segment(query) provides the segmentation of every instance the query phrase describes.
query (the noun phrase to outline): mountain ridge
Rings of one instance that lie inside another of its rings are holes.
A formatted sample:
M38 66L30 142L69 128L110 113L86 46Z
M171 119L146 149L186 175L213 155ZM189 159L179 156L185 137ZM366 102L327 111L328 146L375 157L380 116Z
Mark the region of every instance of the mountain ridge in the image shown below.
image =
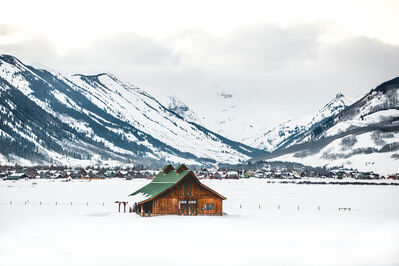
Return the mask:
M341 110L347 107L350 101L341 93L339 93L317 112L298 119L289 120L270 130L259 136L260 135L248 139L244 142L251 146L271 152L293 145L305 132L316 126L324 120L329 118Z
M399 146L399 100L399 76L381 84L350 105L312 129L307 131L298 143L284 149L274 151L269 154L255 158L254 161L261 160L284 160L314 165L355 167L363 170L376 171L386 174L390 171L396 171L399 166L398 156Z
M219 93L221 114L219 124L215 124L217 131L209 130L205 118L175 97L171 97L169 102L163 103L144 90L130 83L121 80L111 73L104 72L92 75L78 74L65 76L56 71L26 65L17 58L10 55L0 55L0 148L0 164L47 164L118 165L123 164L180 162L199 165L214 165L219 163L240 164L247 161L270 160L291 161L313 166L354 166L364 169L384 168L382 164L385 160L392 166L398 165L399 135L399 77L386 81L355 101L346 98L343 94L339 93L318 111L305 117L285 122L255 137L247 137L242 131L254 122L249 120L242 129L239 121L226 125L228 121L251 115L246 113L236 117L239 108L237 104L251 102L251 98L239 99L232 94ZM228 138L219 133L223 127L228 130L238 129L243 141L236 141Z
M135 86L123 82L110 73L101 73L94 75L77 74L70 77L65 77L57 72L38 69L24 64L18 59L9 55L1 55L0 60L0 77L8 82L12 87L2 88L10 90L17 90L35 104L59 120L53 123L65 124L94 142L101 151L93 151L85 156L89 158L95 156L98 163L105 160L100 154L106 154L115 159L113 163L139 161L143 158L153 161L166 161L183 162L194 164L214 163L228 161L237 163L249 159L251 154L258 151L241 143L231 141L194 123L189 123L180 116L163 105L151 95ZM55 159L61 163L65 162L61 156L52 154ZM201 148L197 148L198 143L202 144ZM64 140L57 140L61 145ZM86 163L94 163L88 159ZM45 149L47 153L53 152Z

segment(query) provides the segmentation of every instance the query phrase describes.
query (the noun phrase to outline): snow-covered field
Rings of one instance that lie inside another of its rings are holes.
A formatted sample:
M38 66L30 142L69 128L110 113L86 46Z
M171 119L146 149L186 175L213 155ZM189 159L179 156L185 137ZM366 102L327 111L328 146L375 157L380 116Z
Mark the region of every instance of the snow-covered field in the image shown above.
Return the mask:
M224 206L225 215L221 217L195 217L163 216L144 218L128 213L118 213L114 201L126 199L127 195L149 182L149 180L115 180L106 180L61 182L48 180L28 181L0 181L0 265L198 265L399 265L399 186L353 185L306 185L269 183L265 180L254 179L246 180L205 180L204 183L227 197ZM352 211L337 211L345 207Z

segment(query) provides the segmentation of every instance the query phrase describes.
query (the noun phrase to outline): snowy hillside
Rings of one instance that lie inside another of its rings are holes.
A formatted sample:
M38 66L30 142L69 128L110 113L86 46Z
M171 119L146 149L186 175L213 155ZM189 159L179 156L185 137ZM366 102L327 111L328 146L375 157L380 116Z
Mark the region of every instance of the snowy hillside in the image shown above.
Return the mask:
M237 163L248 159L257 150L225 138L195 123L187 121L176 112L167 108L146 92L126 82L122 82L112 75L105 73L91 76L77 75L65 77L56 72L33 68L24 64L14 57L6 55L0 55L1 116L0 133L2 148L2 163L47 163L80 164L107 163L111 164L141 162L145 160L161 160L175 162L184 162L190 164L221 162ZM19 147L15 152L14 145Z
M290 161L298 162L310 165L327 166L342 166L350 168L355 168L363 170L372 170L385 174L398 172L399 166L399 104L398 100L399 88L399 78L395 78L380 85L371 91L361 99L329 118L323 120L315 126L305 132L296 140L296 144L280 150L275 151L258 159L266 159Z
M285 122L264 133L243 139L243 142L251 146L268 151L272 151L286 147L298 143L299 139L303 141L300 137L313 128L325 120L330 118L344 109L352 102L342 94L337 94L335 98L333 99L319 111L315 113L302 118Z

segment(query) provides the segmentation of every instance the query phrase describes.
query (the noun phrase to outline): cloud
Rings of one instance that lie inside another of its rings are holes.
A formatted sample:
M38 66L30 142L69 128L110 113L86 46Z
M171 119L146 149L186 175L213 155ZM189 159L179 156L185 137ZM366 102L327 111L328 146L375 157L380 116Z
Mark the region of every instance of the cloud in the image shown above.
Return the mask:
M87 59L93 63L98 62L105 62L122 65L134 65L146 67L147 66L176 64L179 60L179 56L168 49L162 42L146 37L140 36L134 33L121 33L117 34L109 35L95 41L88 47L81 49L74 49L65 55L77 58L76 60L83 58Z
M317 46L320 33L320 29L313 25L301 25L290 27L282 27L274 24L270 25L258 25L242 28L231 33L225 42L223 49L232 55L237 63L245 62L247 66L255 68L268 68L277 66L281 66L292 61L303 60L313 56L314 50Z
M18 29L15 26L6 24L0 23L0 38L3 38L1 37L12 35L16 33Z

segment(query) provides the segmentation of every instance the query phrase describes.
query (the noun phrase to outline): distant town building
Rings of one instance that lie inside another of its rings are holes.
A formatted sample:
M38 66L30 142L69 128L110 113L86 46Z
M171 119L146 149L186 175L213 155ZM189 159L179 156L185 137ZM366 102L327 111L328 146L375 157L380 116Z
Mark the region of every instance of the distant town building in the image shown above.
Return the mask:
M28 177L29 176L24 173L14 173L12 174L11 174L4 178L4 180L16 180L28 178Z

